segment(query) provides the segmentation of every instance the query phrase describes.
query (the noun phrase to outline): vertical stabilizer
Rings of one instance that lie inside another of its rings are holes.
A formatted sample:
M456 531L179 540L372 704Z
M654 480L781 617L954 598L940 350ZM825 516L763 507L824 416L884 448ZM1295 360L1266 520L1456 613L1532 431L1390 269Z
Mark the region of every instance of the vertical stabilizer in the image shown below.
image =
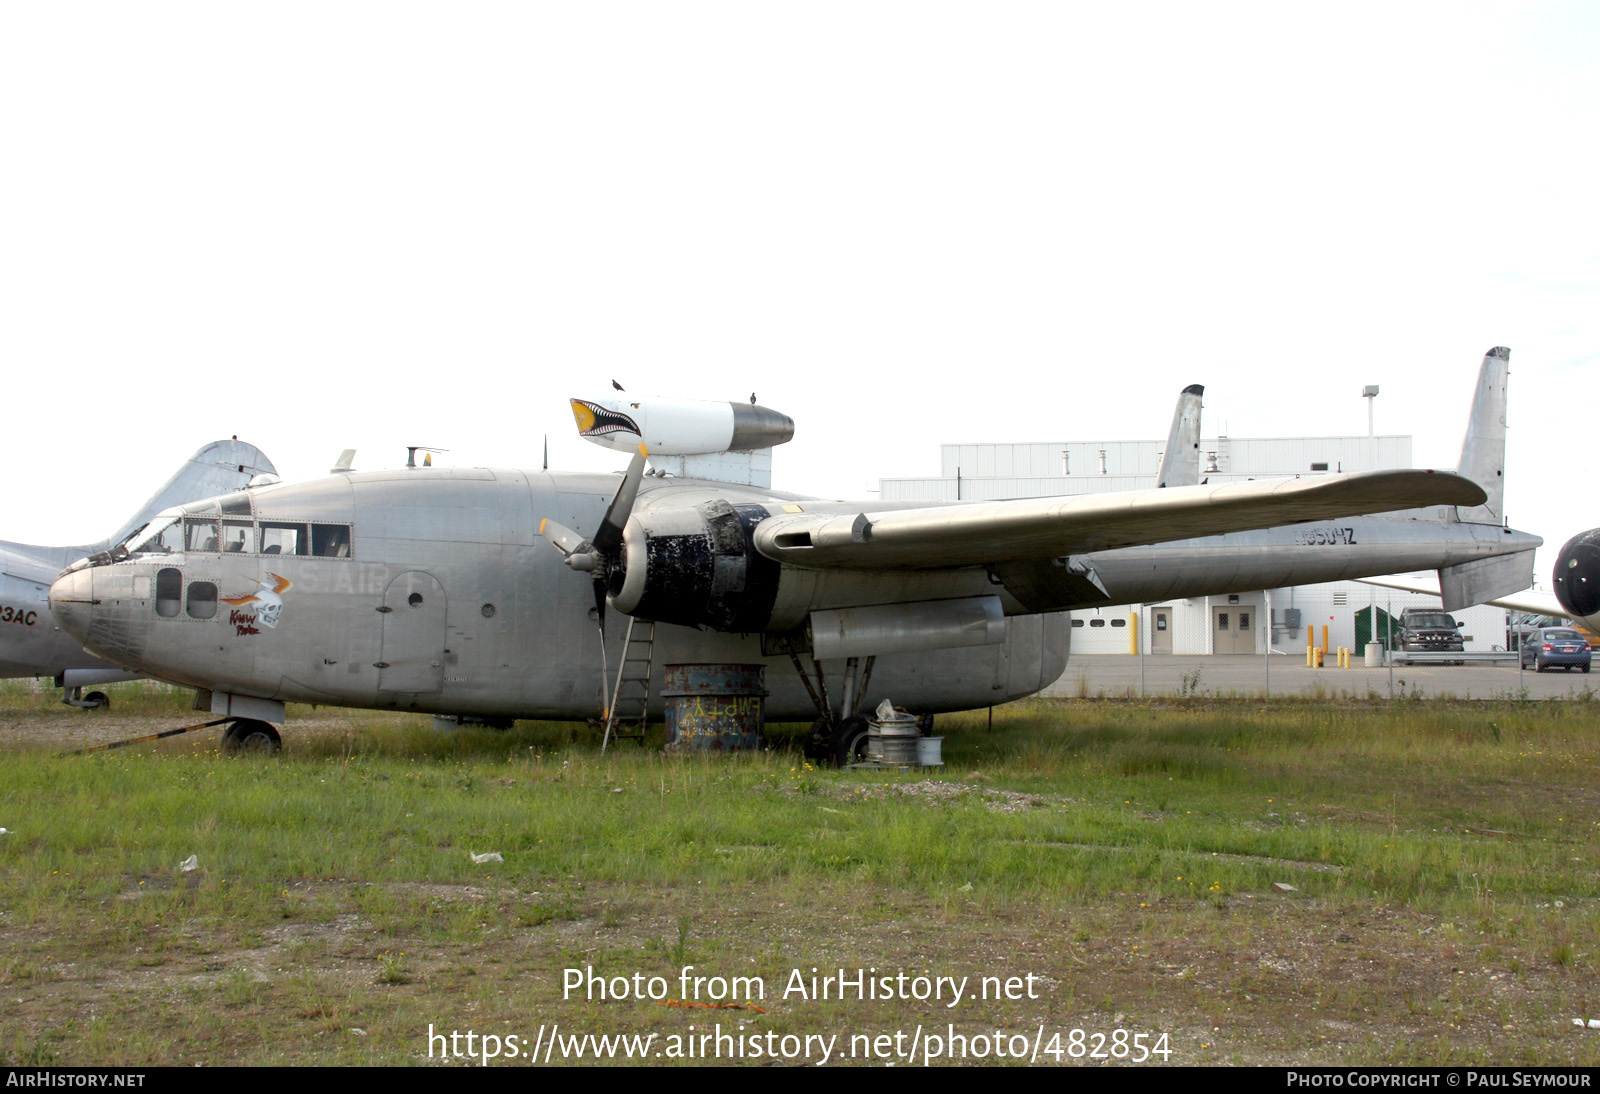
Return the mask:
M1179 396L1165 449L1157 476L1157 487L1191 486L1200 484L1199 465L1200 422L1204 386L1196 384L1185 388Z
M193 454L159 490L108 539L92 546L93 550L104 549L117 543L166 508L242 489L257 474L277 474L273 463L254 445L234 439L211 442Z
M1464 522L1500 525L1504 520L1504 480L1508 365L1510 350L1505 347L1494 347L1484 357L1458 465L1457 472L1480 485L1489 497L1482 506L1457 509L1458 519Z

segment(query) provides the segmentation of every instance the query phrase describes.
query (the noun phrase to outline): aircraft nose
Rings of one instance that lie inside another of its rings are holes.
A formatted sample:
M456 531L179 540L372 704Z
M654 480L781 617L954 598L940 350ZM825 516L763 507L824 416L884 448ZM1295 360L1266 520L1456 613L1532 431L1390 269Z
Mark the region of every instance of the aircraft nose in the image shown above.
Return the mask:
M55 622L81 644L87 642L90 629L93 600L93 568L87 568L62 574L52 585L49 594L50 609Z

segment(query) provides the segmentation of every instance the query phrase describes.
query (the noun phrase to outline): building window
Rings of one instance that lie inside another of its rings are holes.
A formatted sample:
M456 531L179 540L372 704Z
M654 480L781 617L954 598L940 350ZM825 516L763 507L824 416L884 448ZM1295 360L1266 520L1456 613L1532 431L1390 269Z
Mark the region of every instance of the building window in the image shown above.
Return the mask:
M1321 471L1326 472L1329 468L1329 464L1326 462L1313 462L1310 466L1311 471Z
M1115 618L1110 621L1110 626L1114 628L1122 628L1127 626L1127 620L1120 618Z
M1099 618L1094 618L1089 621L1089 626L1092 628L1102 628L1106 626L1106 620Z
M1084 620L1080 619L1071 619L1071 626L1074 628L1081 628L1085 626Z

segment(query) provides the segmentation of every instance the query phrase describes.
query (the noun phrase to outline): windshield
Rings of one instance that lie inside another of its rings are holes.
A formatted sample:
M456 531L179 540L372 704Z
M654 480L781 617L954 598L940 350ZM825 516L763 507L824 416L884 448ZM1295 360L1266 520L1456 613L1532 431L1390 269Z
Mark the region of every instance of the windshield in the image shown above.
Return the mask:
M127 555L143 553L171 553L182 548L181 524L181 509L171 509L162 513L124 542L123 549Z
M1449 616L1442 613L1415 614L1407 618L1408 626L1450 629L1455 629L1454 620Z

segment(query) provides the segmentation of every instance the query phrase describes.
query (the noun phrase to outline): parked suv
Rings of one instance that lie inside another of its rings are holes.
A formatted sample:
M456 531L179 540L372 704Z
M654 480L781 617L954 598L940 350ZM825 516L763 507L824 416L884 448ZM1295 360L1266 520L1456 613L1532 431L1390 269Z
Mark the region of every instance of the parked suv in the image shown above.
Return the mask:
M1591 652L1587 642L1578 631L1570 627L1545 627L1528 634L1523 642L1520 655L1523 668L1532 665L1541 673L1548 667L1562 666L1569 670L1575 667L1588 674L1591 667Z
M1400 652L1395 660L1406 661L1404 654L1425 652L1442 653L1464 653L1464 641L1459 629L1459 622L1439 609L1407 608L1401 614L1396 642Z

